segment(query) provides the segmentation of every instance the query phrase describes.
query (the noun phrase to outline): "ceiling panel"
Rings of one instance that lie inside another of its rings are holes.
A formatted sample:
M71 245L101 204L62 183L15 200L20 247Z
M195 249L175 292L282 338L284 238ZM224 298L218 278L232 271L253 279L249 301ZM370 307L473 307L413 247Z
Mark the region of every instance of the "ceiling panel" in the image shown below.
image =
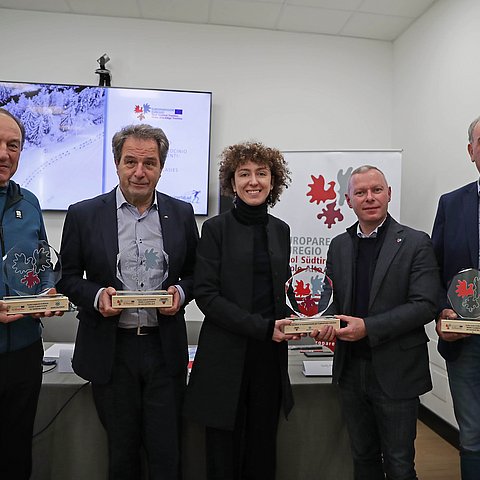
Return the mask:
M55 12L60 13L71 12L71 10L67 3L63 0L0 0L0 7L22 10L31 10L42 11Z
M140 17L140 10L136 0L116 0L113 2L110 0L67 0L73 12L79 14L107 16L119 17L136 18ZM44 0L38 0L41 4Z
M293 5L308 6L312 7L339 10L355 11L356 9L360 7L364 0L286 0L285 4Z
M0 0L0 8L132 18L158 19L166 21L261 28L285 31L351 36L392 41L400 35L437 0L113 0Z
M342 35L361 37L366 37L374 39L393 40L404 31L413 22L412 18L393 16L387 16L372 14L354 13L341 31Z
M308 32L330 34L337 34L345 24L351 15L349 11L343 11L323 9L307 7L292 6L288 5L284 9L278 25L281 30L300 32Z
M417 17L424 13L434 2L436 0L364 0L358 11L365 12L383 14L383 15L402 16L413 18Z
M141 13L143 18L158 19L168 21L203 23L208 23L210 0L196 0L193 2L190 0L137 0L139 4Z
M241 0L212 0L210 14L210 23L216 24L253 27L269 29L274 28L281 9L282 5L278 3L256 2Z

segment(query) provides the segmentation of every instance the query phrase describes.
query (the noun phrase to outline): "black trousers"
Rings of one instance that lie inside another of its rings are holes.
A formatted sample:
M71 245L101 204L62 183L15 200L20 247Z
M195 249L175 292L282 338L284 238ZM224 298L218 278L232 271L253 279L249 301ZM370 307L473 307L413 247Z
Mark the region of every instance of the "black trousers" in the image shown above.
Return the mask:
M277 345L270 341L266 342L250 341L248 347L235 427L233 431L206 427L206 450L207 480L274 480L276 471L276 441L281 401L281 379Z
M93 396L100 420L107 434L109 457L109 480L140 480L142 476L142 447L146 455L149 480L177 480L180 474L179 433L181 429L179 413L185 387L185 376L173 377L167 373L158 334L140 336L118 333L115 360L111 381L104 385L92 384Z
M12 352L0 354L0 479L17 480L28 480L31 474L32 466L32 439L34 422L42 379L42 370L43 346L40 339L33 344L25 348Z

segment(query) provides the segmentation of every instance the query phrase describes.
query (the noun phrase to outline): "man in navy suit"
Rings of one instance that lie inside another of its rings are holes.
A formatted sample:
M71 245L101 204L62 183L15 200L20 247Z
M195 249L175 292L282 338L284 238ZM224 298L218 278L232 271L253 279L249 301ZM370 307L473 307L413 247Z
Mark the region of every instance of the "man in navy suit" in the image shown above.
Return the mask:
M117 480L137 480L141 478L140 449L145 449L150 480L176 480L179 475L179 435L180 407L185 387L188 357L184 307L192 298L194 261L198 232L191 205L155 191L167 157L169 142L162 130L148 125L133 125L124 128L113 136L112 149L120 184L111 192L70 206L66 216L62 239L61 253L63 264L63 277L57 287L77 305L79 323L73 361L74 372L92 383L93 396L99 417L107 432L109 456L109 478ZM119 290L149 290L163 288L173 295L172 307L121 310L112 307L112 296Z
M339 384L340 399L350 438L356 480L378 480L391 479L413 480L417 478L414 466L416 428L419 396L432 388L429 366L425 325L434 319L440 286L437 265L429 237L424 233L397 223L388 213L391 190L382 172L374 166L365 165L353 171L348 184L347 203L354 211L359 221L331 241L327 258L327 272L333 281L334 301L330 313L336 314L343 324L337 332L331 326L311 333L319 340L337 340L334 361L333 381Z
M437 322L437 332L440 336L438 347L440 353L446 360L450 388L453 400L455 415L459 426L460 440L460 451L462 480L478 480L480 476L480 385L479 378L480 356L480 336L441 332L440 322ZM439 318L458 318L449 303L446 294L450 282L453 276L465 268L479 268L479 229L480 221L479 198L480 187L478 180L449 193L442 195L440 199L432 233L432 240L441 272L443 291L440 307L441 312ZM480 173L480 116L470 124L468 131L468 154Z

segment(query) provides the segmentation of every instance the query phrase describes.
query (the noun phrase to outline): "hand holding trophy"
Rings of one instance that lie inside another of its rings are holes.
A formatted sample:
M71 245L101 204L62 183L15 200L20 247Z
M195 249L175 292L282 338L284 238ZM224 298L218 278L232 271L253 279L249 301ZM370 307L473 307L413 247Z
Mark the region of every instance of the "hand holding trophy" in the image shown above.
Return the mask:
M117 256L117 277L128 290L119 290L116 294L112 296L112 307L120 309L131 308L146 308L169 307L173 305L173 295L164 290L159 289L164 281L168 277L169 269L168 256L166 252L158 252L151 248L141 249L137 243L132 243L130 246L122 250Z
M2 298L6 305L8 315L27 314L41 314L45 312L59 312L68 311L70 307L69 301L66 296L54 293L55 286L61 277L61 262L58 253L44 240L40 240L34 245L30 242L19 242L10 249L3 258L3 271L4 281L8 289L8 295ZM18 294L13 297L12 293Z
M324 270L318 267L313 267L309 267L299 268L288 280L285 285L286 297L287 306L302 320L294 320L291 324L284 327L284 334L309 333L315 330L319 330L326 325L331 325L336 329L340 328L340 321L333 316L323 315L333 301L333 285L331 279L326 275Z
M470 268L461 271L453 277L447 292L448 299L452 308L459 317L456 319L441 319L441 331L445 332L471 334L480 334L480 271L476 269Z

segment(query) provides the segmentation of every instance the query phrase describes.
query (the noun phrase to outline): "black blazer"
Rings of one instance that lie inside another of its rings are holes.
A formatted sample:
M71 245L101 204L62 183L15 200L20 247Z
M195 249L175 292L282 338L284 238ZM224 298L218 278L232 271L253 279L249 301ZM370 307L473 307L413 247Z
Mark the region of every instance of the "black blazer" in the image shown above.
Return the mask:
M385 392L392 398L412 398L428 391L432 388L429 367L427 344L428 339L423 326L433 320L436 312L436 304L440 287L438 269L431 243L428 235L399 224L391 218L377 262L372 282L369 301L369 316L364 318L372 353L372 364L380 384ZM354 281L354 250L353 239L350 233L343 233L332 240L327 257L327 270L333 282L334 298L334 313L352 315L352 305ZM338 339L335 351L333 381L338 382L345 367L348 343Z
M94 307L94 298L101 287L111 286L122 290L122 286L116 275L116 259L118 252L118 236L115 189L108 193L70 206L66 216L61 243L62 277L57 286L58 290L69 297L78 308L79 323L73 360L74 371L80 376L94 383L107 383L110 379L114 357L117 325L120 316L104 318ZM193 272L198 233L192 207L187 203L157 192L158 206L165 251L169 256L169 274L162 288L177 284L181 286L186 296L186 303L193 298ZM166 363L172 375L179 374L185 371L188 362L186 328L184 318L183 308L173 316L159 316L159 332Z
M446 308L451 308L447 299L446 292L453 276L461 270L467 268L478 268L479 262L479 247L478 182L473 182L452 192L445 194L440 197L432 234L433 245L440 269L443 289L439 303L439 310ZM452 360L457 358L463 345L463 339L453 342L446 342L439 338L438 350L445 359Z
M230 211L207 220L203 225L202 233L197 252L197 262L195 270L195 300L205 316L200 335L199 345L188 385L184 411L185 415L202 424L217 428L233 429L243 374L248 338L266 340L272 329L273 319L264 319L260 314L251 313L253 266L253 227L239 223ZM285 302L285 283L289 277L290 231L286 223L270 215L266 228L273 280L275 319L285 318L288 314ZM293 399L288 374L288 353L286 341L278 345L279 363L282 379L282 399L286 415L292 409Z

